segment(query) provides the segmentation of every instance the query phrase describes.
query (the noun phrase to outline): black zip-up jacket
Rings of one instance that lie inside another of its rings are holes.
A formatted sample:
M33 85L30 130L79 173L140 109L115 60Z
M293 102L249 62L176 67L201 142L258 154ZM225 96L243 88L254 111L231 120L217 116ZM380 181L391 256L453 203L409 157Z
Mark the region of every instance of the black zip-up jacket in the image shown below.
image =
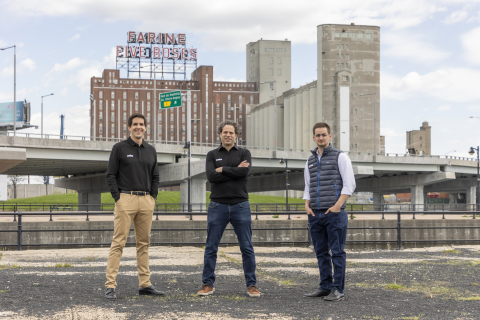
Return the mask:
M108 186L113 197L117 202L120 197L120 190L131 191L148 191L153 198L157 198L159 182L159 173L157 161L157 157L155 148L144 141L139 145L132 140L130 136L128 139L115 144L112 149L109 160L106 178Z
M212 150L207 154L206 163L206 173L208 181L211 183L211 192L210 199L215 202L227 204L233 204L248 201L248 197L247 186L248 176L251 171L252 166L251 159L251 154L249 150L235 146L228 151L221 145L216 149ZM251 165L248 167L237 167L244 159ZM215 169L222 166L222 172L218 173Z

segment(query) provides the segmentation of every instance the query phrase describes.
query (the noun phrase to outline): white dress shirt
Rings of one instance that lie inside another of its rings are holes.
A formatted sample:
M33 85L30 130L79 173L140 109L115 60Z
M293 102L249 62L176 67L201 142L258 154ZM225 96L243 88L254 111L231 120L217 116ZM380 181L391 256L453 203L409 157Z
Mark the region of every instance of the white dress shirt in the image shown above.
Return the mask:
M351 161L348 156L348 155L343 152L339 154L338 163L339 171L343 181L343 187L340 194L352 195L356 187L355 179ZM305 166L304 173L305 186L303 200L310 200L310 193L309 191L310 187L310 175L308 167L308 159ZM322 160L321 159L321 155L319 155L317 150L318 161Z

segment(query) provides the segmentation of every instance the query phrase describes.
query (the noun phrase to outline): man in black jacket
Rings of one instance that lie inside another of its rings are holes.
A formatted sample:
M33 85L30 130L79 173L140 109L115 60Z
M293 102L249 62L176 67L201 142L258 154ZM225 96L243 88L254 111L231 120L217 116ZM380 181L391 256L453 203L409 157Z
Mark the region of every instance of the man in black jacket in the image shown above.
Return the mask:
M154 147L145 142L143 138L146 128L145 118L142 114L134 113L128 119L128 128L131 136L126 140L115 144L112 149L109 160L106 179L112 196L115 200L114 221L114 233L107 264L106 277L107 275L105 298L110 299L116 299L115 288L117 286L116 279L124 246L125 246L132 222L134 223L137 257L137 266L139 278L139 295L164 295L164 293L155 289L150 282L148 247L150 242L150 235L153 211L158 192L159 176L156 151Z
M246 149L237 147L235 141L238 135L238 128L236 123L232 121L224 121L218 129L222 144L216 149L209 152L206 159L206 170L207 178L211 185L211 191L207 222L207 237L204 258L204 266L202 278L203 285L197 294L204 296L214 294L215 269L218 247L227 224L231 223L237 236L242 254L244 272L248 295L252 297L260 297L260 293L256 287L255 262L255 256L252 243L251 214L248 198L247 186L248 176L251 170L251 153Z

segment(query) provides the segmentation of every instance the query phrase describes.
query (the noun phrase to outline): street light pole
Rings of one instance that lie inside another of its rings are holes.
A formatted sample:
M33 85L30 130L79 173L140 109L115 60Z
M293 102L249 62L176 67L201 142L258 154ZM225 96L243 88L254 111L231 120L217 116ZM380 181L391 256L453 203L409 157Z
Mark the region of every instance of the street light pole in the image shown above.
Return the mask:
M275 114L274 118L275 123L274 125L275 129L274 146L274 151L278 150L277 149L277 113L276 94L276 80L268 82L267 81L263 82L261 82L261 84L268 83L273 83L274 85L274 114Z
M360 96L374 95L375 96L374 99L374 154L373 152L374 157L375 157L377 153L376 144L377 141L376 140L377 136L376 131L377 128L376 123L376 107L377 93L375 92L376 93L364 94L360 94Z
M13 127L14 133L14 138L16 135L16 45L12 46L3 48L0 48L0 50L4 50L12 48L14 49L14 111L13 109L14 113L13 119L14 119L13 123L14 123Z
M480 150L480 146L477 146L477 148L470 147L469 154L472 155L476 152L477 154L477 174L476 179L477 177L477 182L476 195L477 193L476 205L477 211L479 208L480 194ZM475 220L475 214L474 212L473 217Z
M286 168L286 189L286 210L289 211L290 211L289 204L289 192L288 185L289 187L288 176L288 171L289 173L288 166L288 159L284 159L282 158L279 162L282 166L285 162ZM288 216L288 220L290 220L290 213Z
M41 96L41 138L43 138L43 98L49 96L54 95L54 93L52 93L47 95Z

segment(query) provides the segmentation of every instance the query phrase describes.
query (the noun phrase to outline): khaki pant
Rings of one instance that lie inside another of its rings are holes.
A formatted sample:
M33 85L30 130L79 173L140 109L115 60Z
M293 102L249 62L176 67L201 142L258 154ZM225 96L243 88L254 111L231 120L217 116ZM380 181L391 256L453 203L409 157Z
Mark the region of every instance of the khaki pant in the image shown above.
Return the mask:
M104 286L107 288L114 288L117 286L116 279L118 272L123 249L126 244L132 222L133 220L134 225L136 244L137 262L137 266L139 278L139 287L144 288L151 285L150 278L148 247L150 243L150 233L151 229L153 212L155 201L150 195L144 196L139 196L121 193L120 198L115 204L114 217L114 233L108 259L106 273L107 281Z

